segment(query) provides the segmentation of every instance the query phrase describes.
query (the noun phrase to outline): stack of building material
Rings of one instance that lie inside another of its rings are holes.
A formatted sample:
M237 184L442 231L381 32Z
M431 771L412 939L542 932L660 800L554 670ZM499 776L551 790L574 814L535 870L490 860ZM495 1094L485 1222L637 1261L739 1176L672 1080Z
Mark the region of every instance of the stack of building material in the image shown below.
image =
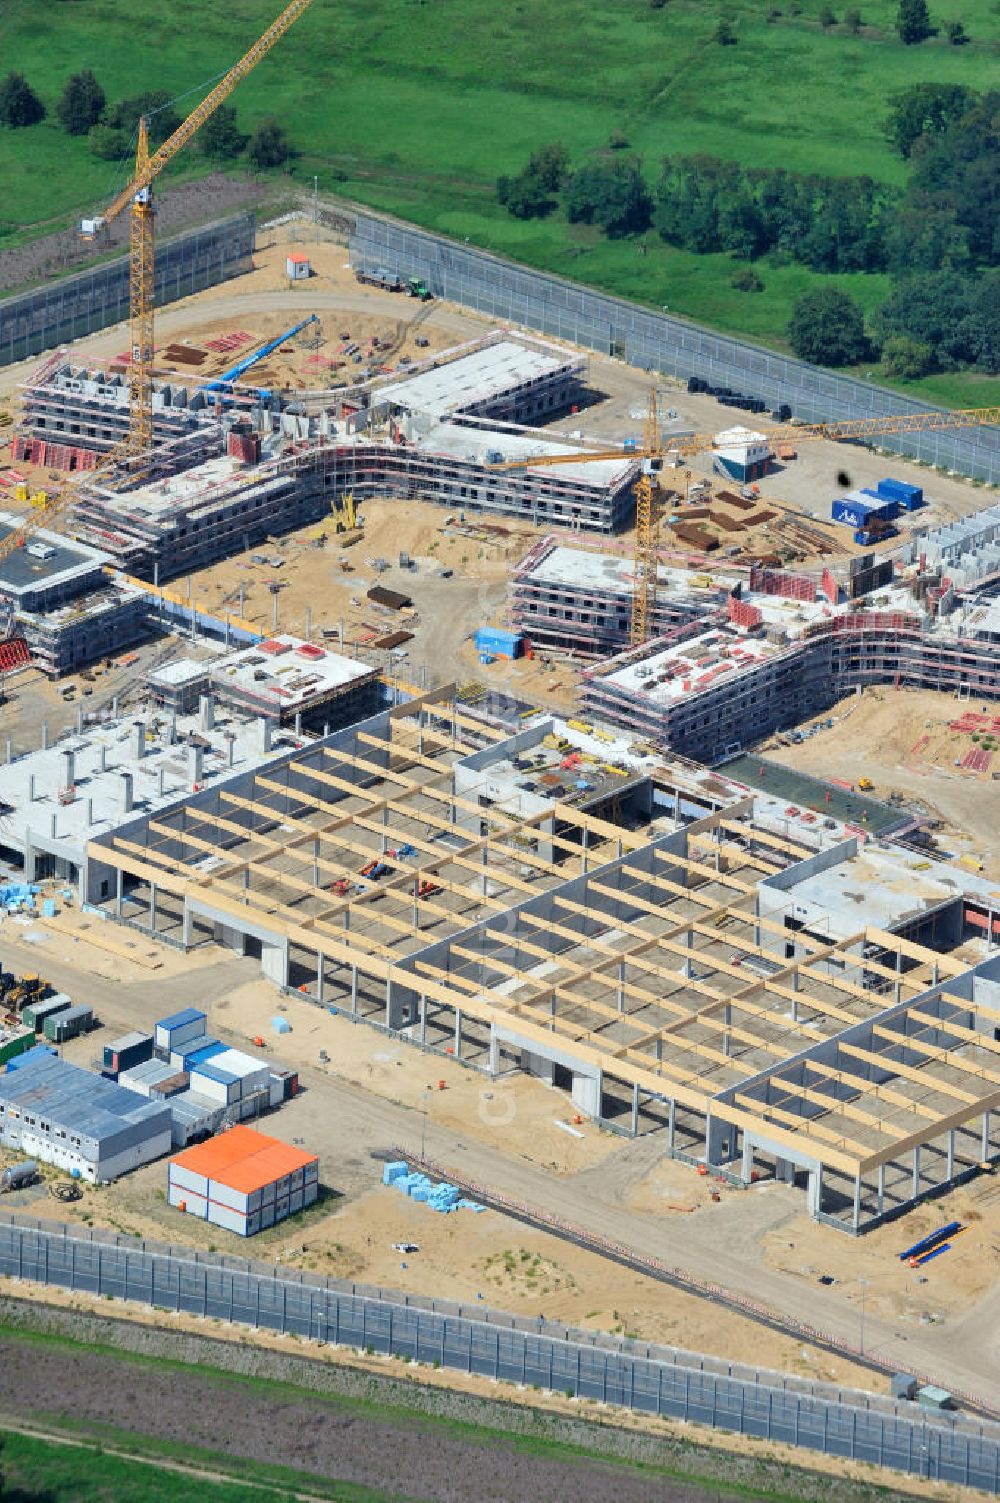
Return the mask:
M408 1164L404 1161L393 1161L386 1164L383 1171L383 1183L394 1187L417 1203L426 1204L429 1208L446 1214L452 1210L465 1209L478 1213L486 1209L481 1204L462 1198L457 1187L446 1182L435 1183L426 1175L418 1171L410 1172Z

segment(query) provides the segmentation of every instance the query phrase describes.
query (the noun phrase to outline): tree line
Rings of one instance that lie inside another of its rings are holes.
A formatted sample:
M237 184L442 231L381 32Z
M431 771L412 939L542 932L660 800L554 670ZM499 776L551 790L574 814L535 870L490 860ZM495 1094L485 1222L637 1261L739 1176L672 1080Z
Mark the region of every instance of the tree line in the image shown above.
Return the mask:
M111 103L93 71L88 68L68 78L54 106L54 115L67 135L87 137L90 150L101 159L118 161L133 150L140 116L147 116L151 148L161 146L183 121L172 106L170 95L164 91L151 91ZM200 129L197 139L202 154L215 161L232 161L245 155L255 172L284 165L293 152L283 127L275 119L262 120L250 136L239 130L235 109L222 104ZM14 130L37 125L49 115L46 105L21 73L11 72L0 83L0 124Z
M554 142L535 151L519 174L497 179L497 199L517 218L543 217L561 209L569 221L597 224L611 239L654 230L664 242L695 253L729 253L737 263L731 285L753 293L765 285L752 264L768 258L771 264L792 260L820 273L884 272L897 287L866 328L860 307L836 288L806 294L788 330L795 353L822 364L846 364L879 355L888 374L906 378L971 364L1000 373L1000 91L977 92L963 85L916 84L892 97L883 129L894 150L910 165L903 189L868 178L794 173L784 168L753 168L707 155L668 155L654 184L648 183L641 159L627 152L628 141L619 133L589 161L574 168L566 145Z

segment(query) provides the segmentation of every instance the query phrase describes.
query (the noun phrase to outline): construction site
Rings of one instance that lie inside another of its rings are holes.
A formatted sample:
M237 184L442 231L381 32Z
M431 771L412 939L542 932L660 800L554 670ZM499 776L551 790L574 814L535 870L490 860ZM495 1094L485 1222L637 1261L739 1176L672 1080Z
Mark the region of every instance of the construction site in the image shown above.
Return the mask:
M270 1146L312 1166L301 1224L280 1226L250 1200L209 1211L211 1175L156 1165L170 1112L156 1108L157 1144L103 1182L99 1162L66 1216L208 1252L252 1233L297 1271L491 1299L623 1337L681 1341L718 1356L761 1339L774 1366L801 1378L821 1351L824 1378L884 1393L895 1371L933 1377L993 1418L991 1326L1000 1222L1000 866L993 759L1000 748L1000 508L993 493L879 450L881 435L950 425L940 413L820 424L754 403L754 428L729 427L728 399L443 300L426 281L357 257L342 234L299 212L258 227L252 267L152 315L153 178L239 80L226 78L158 154L141 145L132 182L86 235L121 213L133 217L132 320L0 370L0 609L0 972L38 973L127 1038L198 1013L198 1049L240 1055L243 1078L302 1076L303 1099L286 1099ZM177 1051L141 1063L143 1090L198 1069L219 1100L184 1119L207 1165L241 1109L225 1064ZM94 1078L93 1039L65 1035L58 1051ZM30 1068L63 1089L47 1044ZM504 1245L523 1235L529 1280ZM13 1071L12 1115L33 1086ZM69 1161L59 1144L39 1195ZM8 1121L7 1147L30 1142Z

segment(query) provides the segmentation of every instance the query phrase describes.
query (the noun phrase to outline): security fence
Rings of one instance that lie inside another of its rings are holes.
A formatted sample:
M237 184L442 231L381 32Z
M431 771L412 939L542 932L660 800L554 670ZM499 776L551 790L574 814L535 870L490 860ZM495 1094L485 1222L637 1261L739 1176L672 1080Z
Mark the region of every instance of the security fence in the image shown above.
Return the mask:
M0 301L0 366L11 364L129 318L130 289L128 256L123 256L98 267L29 292ZM245 213L163 242L157 246L155 274L155 300L157 308L252 269L255 228L254 214Z
M684 379L695 375L765 401L773 408L787 402L797 419L819 421L938 410L931 406L870 382L837 374L709 330L675 316L659 313L545 273L536 272L492 254L386 219L358 212L350 239L350 260L355 268L380 268L424 279L432 292L500 320L528 327L623 360L638 368ZM1000 427L879 436L878 447L993 484L1000 483Z
M398 1357L666 1417L690 1421L992 1492L1000 1491L1000 1425L952 1414L924 1411L902 1403L673 1350L503 1314L479 1306L465 1314L461 1306L275 1268L238 1258L214 1256L56 1224L0 1217L0 1273L13 1277Z

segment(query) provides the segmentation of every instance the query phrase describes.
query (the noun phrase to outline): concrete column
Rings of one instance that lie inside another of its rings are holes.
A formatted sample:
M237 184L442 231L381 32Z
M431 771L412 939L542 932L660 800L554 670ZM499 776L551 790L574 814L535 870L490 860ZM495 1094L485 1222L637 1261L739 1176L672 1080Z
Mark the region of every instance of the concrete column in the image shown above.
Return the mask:
M626 964L624 960L619 963L618 972L618 983L617 1004L619 1013L623 1013L625 1009L624 1000L624 991Z
M859 1173L855 1178L854 1187L852 1222L853 1230L857 1235L860 1225L861 1201L861 1178Z
M632 1092L631 1119L631 1133L633 1137L638 1137L639 1109L639 1084L634 1082Z
M885 1164L881 1163L878 1167L877 1172L877 1211L880 1216L884 1213L885 1180Z
M123 916L123 884L124 882L122 868L116 868L115 893L115 909L116 917L120 920Z
M133 775L128 772L121 772L120 777L120 808L123 813L131 812L133 805Z
M302 716L301 711L297 711L295 716L294 729L297 736L301 735L302 731Z
M6 761L9 765L13 760L12 741L12 737L6 737Z
M822 1206L822 1166L818 1164L809 1172L807 1186L807 1202L810 1215L816 1217L820 1214Z
M214 702L210 695L202 695L199 699L200 728L205 731L213 730L215 725Z
M596 1120L601 1116L602 1071L591 1074L574 1071L572 1079L572 1102L583 1113Z
M188 767L189 779L192 786L201 784L203 780L204 760L204 749L200 746L188 746Z
M589 830L587 826L584 826L582 833L581 872L586 873L588 869L589 835Z
M351 1011L352 1015L356 1016L358 1011L358 972L356 966L351 966Z
M454 1037L454 1056L457 1060L461 1059L461 1034L462 1016L461 1009L455 1008L455 1014Z
M920 1144L913 1149L912 1162L912 1198L916 1199L919 1193L920 1171Z
M491 1026L488 1063L488 1072L491 1077L495 1079L499 1073L499 1040L496 1034L495 1028Z
M149 932L154 935L156 931L156 911L157 889L156 884L150 883Z
M953 1129L948 1132L947 1143L947 1165L946 1174L949 1181L953 1178L954 1174L955 1140L955 1131Z
M325 980L324 976L325 962L325 958L321 950L317 955L317 982L316 991L317 1001L320 1005L324 1005L325 995Z
M427 999L426 994L421 994L419 1004L419 1040L421 1044L426 1044L427 1030Z
M145 723L141 720L134 722L130 732L130 749L132 757L137 761L142 759L145 754Z
M103 743L98 747L97 766L97 771L102 773L107 770L107 746Z
M36 775L31 773L28 780L29 786L29 802L34 802L36 798Z
M320 840L317 836L313 842L313 857L312 880L313 886L319 887L319 868Z
M42 749L48 749L48 724L43 722L41 729L41 745Z
M986 1110L983 1114L981 1144L981 1160L984 1164L990 1159L990 1112Z

